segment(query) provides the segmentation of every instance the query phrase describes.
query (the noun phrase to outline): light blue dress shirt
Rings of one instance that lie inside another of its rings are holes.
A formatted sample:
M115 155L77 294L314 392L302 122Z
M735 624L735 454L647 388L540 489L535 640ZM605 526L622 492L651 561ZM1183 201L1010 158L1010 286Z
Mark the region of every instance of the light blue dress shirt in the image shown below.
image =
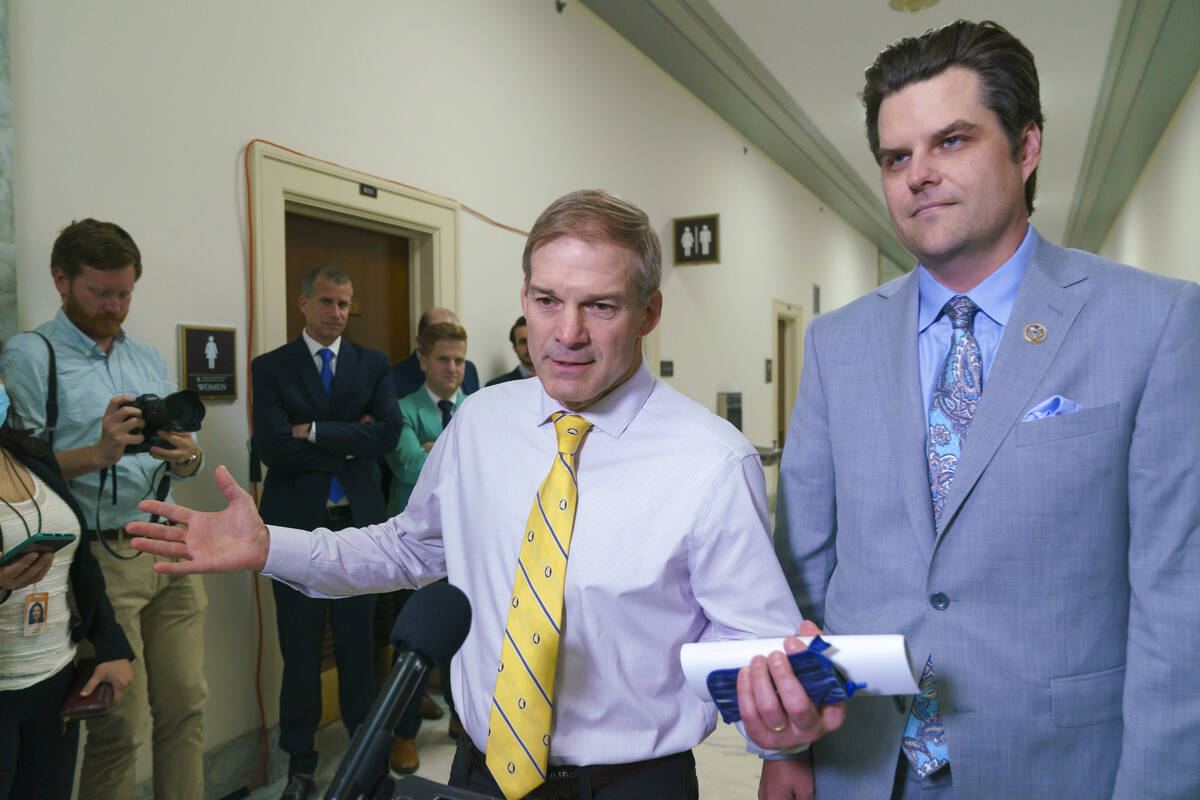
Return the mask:
M149 392L161 396L177 391L162 354L152 346L127 336L123 331L117 333L107 354L67 318L61 308L53 319L36 328L53 343L56 353L59 407L54 446L58 452L96 444L100 437L102 417L111 398L118 395L138 396ZM150 518L136 507L141 500L154 497L157 486L168 465L147 454L125 455L116 464L116 499L114 503L111 471L99 497L101 471L87 473L67 482L83 509L89 526L95 525L98 508L100 529L117 529L130 521ZM20 334L9 340L0 356L0 371L22 425L37 432L44 430L48 377L48 352L44 341L32 334Z
M974 333L981 352L985 391L989 372L1014 304L1018 288L1037 237L1033 226L1029 226L1023 241L1007 262L965 294L981 309L974 319ZM938 375L945 362L950 347L952 324L948 316L941 313L947 301L959 294L940 283L924 266L918 265L919 299L918 326L918 354L923 403L922 408L928 411Z

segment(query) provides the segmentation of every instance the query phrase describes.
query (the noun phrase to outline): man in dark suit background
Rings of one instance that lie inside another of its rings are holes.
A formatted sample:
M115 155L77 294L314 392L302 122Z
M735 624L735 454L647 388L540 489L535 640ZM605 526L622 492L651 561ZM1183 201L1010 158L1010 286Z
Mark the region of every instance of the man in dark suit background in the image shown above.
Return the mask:
M392 379L397 399L405 397L420 389L425 380L425 375L420 365L418 352L415 347L409 357L392 367ZM435 306L425 311L418 320L417 338L433 324L445 322L459 324L456 314L448 309ZM474 363L468 360L465 365L465 371L460 390L469 396L480 388L478 372Z
M387 517L379 459L395 448L402 424L397 408L387 356L343 339L353 291L349 276L337 266L323 265L308 271L298 301L306 322L301 337L252 361L254 445L268 469L260 509L263 518L289 527L338 529L381 522ZM321 716L320 663L326 601L330 604L342 720L351 734L366 715L373 699L372 636L375 597L370 595L325 601L309 598L277 581L273 586L284 665L280 704L280 747L290 755L289 782L282 800L307 800L315 796L314 773L318 758L313 738Z
M494 378L486 384L487 386L530 377L535 374L529 351L526 319L522 314L516 321L510 329L509 340L519 361L518 365L511 371Z

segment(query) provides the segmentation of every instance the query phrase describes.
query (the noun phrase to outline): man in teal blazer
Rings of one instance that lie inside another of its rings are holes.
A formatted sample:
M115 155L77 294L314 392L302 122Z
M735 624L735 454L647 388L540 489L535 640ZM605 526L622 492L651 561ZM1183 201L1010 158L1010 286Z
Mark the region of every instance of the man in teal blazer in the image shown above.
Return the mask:
M802 612L832 634L903 633L918 675L931 663L939 711L905 697L856 697L846 703L844 726L813 744L811 762L766 762L771 770L814 770L817 799L938 798L1200 798L1200 696L1194 681L1200 650L1200 426L1200 288L1046 242L1028 224L1043 132L1036 71L1028 49L997 25L961 22L890 46L867 72L867 130L896 234L921 263L911 273L812 321L807 334L801 386L781 465L776 536ZM768 703L761 720L743 717L747 731L764 747L779 747L794 727ZM969 419L958 454L929 453L951 437L944 413ZM977 354L940 367L965 339L972 325ZM939 378L981 374L981 384L955 378L952 396Z
M431 325L418 338L418 358L426 379L419 389L398 401L403 427L396 449L385 458L393 473L388 500L388 516L396 516L403 511L429 452L465 395L460 389L465 371L467 334L457 323L442 322Z
M430 325L418 335L417 356L426 380L416 391L398 401L403 427L396 449L385 458L393 474L388 496L388 516L398 516L404 509L430 450L465 396L461 389L465 372L467 333L457 323L441 322ZM392 768L401 773L413 773L420 766L415 740L421 721L420 704L414 703L397 725L390 760ZM410 593L401 592L400 606ZM453 730L457 716L450 724ZM452 701L447 691L447 702Z

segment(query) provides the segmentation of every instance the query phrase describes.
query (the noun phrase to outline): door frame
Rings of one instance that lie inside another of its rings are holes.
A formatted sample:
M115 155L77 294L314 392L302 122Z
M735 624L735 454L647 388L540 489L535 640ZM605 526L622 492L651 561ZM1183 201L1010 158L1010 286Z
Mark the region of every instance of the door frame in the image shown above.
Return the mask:
M248 157L251 249L254 265L252 279L254 325L250 343L254 356L274 349L287 342L286 323L287 304L296 300L286 297L286 259L285 214L291 212L407 237L410 243L409 263L411 339L415 340L415 327L423 310L437 305L457 312L460 304L459 205L456 201L376 178L261 141L250 143ZM375 197L361 191L363 185L375 188Z
M783 428L785 435L789 428L791 415L799 388L799 379L803 361L803 344L804 316L802 306L777 299L772 299L771 336L773 359L776 366L774 378L778 382L781 367L787 383L782 387L785 404L782 410L779 406L780 387L776 385L771 393L773 413L772 418L772 431L783 413ZM780 320L785 322L787 329L787 363L781 365L777 333ZM784 442L776 442L776 447L783 448Z

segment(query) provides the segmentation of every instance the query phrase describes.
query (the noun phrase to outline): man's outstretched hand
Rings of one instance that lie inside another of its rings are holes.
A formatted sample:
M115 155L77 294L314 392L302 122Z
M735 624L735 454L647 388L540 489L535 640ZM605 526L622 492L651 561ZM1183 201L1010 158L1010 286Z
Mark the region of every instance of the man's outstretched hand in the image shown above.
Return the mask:
M222 572L244 569L261 570L265 565L269 548L269 532L258 513L251 495L239 486L225 467L219 466L214 475L217 486L229 501L228 507L221 512L201 512L177 505L153 500L144 500L139 505L140 509L177 523L173 526L142 521L128 523L125 530L135 537L129 543L137 550L177 560L158 562L153 566L157 572L171 574Z
M784 750L811 743L841 725L844 720L844 704L815 707L792 669L784 653L776 650L767 657L757 656L739 672L737 689L739 710L747 737L762 748ZM790 653L803 651L806 647L798 638L789 637L784 641L785 650ZM799 636L813 636L822 633L815 624L807 620L802 622Z

